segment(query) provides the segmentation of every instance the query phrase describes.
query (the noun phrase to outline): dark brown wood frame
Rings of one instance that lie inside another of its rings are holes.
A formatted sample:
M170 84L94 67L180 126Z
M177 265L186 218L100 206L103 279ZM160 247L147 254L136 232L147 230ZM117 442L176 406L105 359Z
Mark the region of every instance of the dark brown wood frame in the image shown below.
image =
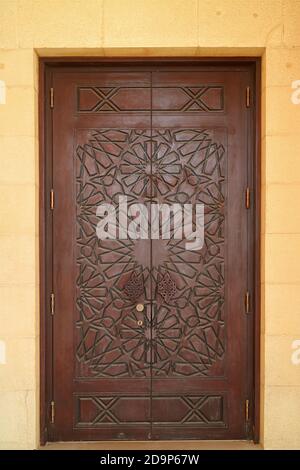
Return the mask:
M167 64L178 65L182 64L190 66L199 64L209 66L216 65L230 66L247 65L252 72L255 94L251 108L250 137L254 143L252 165L249 176L253 197L253 204L249 216L253 226L253 230L249 238L249 243L252 249L254 260L254 267L252 277L252 282L254 295L253 302L253 323L252 327L254 344L253 351L253 376L254 380L253 389L253 401L254 405L253 414L253 438L255 443L259 443L260 417L260 309L261 300L260 275L260 236L261 176L261 59L245 57L217 58L213 57L207 58L190 58L180 57L176 58L164 57L156 58L132 57L100 58L62 57L60 58L41 58L39 64L39 241L40 263L39 271L40 281L40 444L44 445L48 441L47 419L51 388L52 385L47 378L46 370L52 369L51 357L52 337L51 319L49 313L49 303L52 280L52 271L50 262L52 249L52 239L47 235L51 229L51 215L49 209L49 183L46 176L52 172L50 155L51 155L51 113L48 94L51 80L51 69L64 66L71 67L122 65L138 65L142 66Z

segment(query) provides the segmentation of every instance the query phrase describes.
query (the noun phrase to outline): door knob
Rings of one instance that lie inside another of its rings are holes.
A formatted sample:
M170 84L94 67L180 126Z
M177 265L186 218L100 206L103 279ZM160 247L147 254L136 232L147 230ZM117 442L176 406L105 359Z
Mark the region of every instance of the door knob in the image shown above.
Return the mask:
M140 303L136 305L136 310L139 312L143 312L144 310L144 305L141 303Z

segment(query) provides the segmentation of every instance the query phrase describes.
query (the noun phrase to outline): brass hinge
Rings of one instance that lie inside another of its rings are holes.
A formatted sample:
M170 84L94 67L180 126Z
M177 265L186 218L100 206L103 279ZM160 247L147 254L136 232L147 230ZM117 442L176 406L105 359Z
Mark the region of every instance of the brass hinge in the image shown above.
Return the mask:
M247 423L249 420L249 406L250 404L248 398L245 402L245 419Z
M250 207L250 189L251 188L247 187L245 193L245 205L248 210Z
M51 424L54 424L55 418L55 402L53 401L51 401L50 406L50 414L51 414L50 418Z
M55 307L55 298L54 293L51 293L50 298L50 310L52 315L54 315Z
M246 87L246 107L248 108L250 107L251 95L250 91L250 87L248 87L250 86Z
M245 295L245 312L248 313L250 312L250 294L248 290Z
M54 107L54 90L52 86L50 89L50 108L53 109Z
M52 188L50 191L50 209L53 210L54 208L54 191Z

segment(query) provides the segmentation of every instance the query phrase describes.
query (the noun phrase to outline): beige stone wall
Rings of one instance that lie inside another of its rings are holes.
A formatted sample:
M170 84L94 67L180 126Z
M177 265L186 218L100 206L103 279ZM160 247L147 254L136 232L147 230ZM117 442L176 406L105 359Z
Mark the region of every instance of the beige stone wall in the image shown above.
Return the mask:
M261 438L265 448L300 448L300 366L291 363L292 342L300 337L300 210L300 105L291 103L292 82L300 79L300 1L293 0L19 0L0 0L0 79L6 84L6 103L0 105L0 339L6 346L6 364L0 364L0 448L35 448L38 444L39 345L38 206L37 98L37 56L77 55L162 55L213 55L263 55L262 99L263 103L262 136L263 161L262 166L262 300L263 325L262 332L262 431Z

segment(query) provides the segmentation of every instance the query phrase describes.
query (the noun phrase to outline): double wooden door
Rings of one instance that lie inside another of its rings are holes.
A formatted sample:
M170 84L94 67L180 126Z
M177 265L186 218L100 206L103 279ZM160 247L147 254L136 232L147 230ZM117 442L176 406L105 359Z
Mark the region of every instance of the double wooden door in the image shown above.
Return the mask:
M52 207L48 215L51 264L48 288L53 303L48 336L48 402L53 404L48 419L48 436L53 440L152 439L238 439L250 436L252 415L252 316L245 313L245 296L251 287L251 256L249 242L248 211L244 201L251 165L249 135L249 111L245 102L246 89L251 83L250 73L243 67L166 66L113 66L53 69L50 75L52 107L49 111L50 135L48 173ZM120 196L126 196L128 205L143 203L147 208L155 204L204 204L204 244L200 250L188 250L185 239L175 239L172 233L169 239L143 239L121 238L101 240L97 237L97 207L104 202L117 206Z

